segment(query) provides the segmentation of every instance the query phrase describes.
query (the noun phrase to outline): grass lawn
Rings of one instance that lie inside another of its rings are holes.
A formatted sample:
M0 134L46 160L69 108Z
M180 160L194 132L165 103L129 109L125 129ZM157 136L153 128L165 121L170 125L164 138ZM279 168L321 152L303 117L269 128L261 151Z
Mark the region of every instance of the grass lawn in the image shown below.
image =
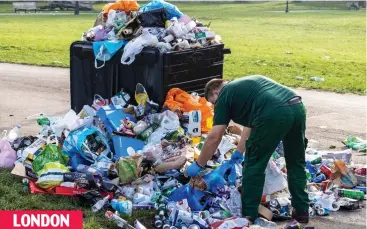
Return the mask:
M230 79L251 74L263 74L289 86L319 89L340 92L365 93L366 85L365 77L366 73L365 49L366 31L366 20L365 11L349 11L344 3L290 3L290 10L304 10L311 9L324 10L320 12L295 12L286 14L282 12L285 7L284 2L270 2L268 3L223 3L182 3L176 4L182 12L206 22L211 21L212 29L221 36L226 46L232 50L232 54L225 57L225 78ZM65 15L32 15L4 16L0 15L2 30L0 37L0 62L22 63L40 65L69 67L69 47L72 42L81 38L81 34L93 25L96 14L83 14L79 16ZM313 76L325 77L325 82L313 82L307 79ZM305 80L296 80L296 76L303 76ZM97 10L104 4L94 5ZM290 51L294 54L285 54Z

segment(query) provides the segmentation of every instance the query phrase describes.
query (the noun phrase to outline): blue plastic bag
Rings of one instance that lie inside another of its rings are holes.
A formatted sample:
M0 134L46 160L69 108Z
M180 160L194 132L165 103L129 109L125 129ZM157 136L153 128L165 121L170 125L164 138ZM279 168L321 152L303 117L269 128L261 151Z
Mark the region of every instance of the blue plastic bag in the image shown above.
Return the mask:
M217 194L219 190L224 189L225 184L233 185L237 179L236 168L235 169L236 163L230 160L224 162L221 166L209 173L203 176L204 181L207 185L207 189L206 191L213 194ZM187 199L190 208L194 211L201 211L206 208L210 201L210 197L208 197L207 193L194 189L188 184L176 189L168 198L169 201L179 201L183 199ZM228 174L228 177L225 176Z
M100 69L98 68L102 68L105 64L105 62L109 60L114 56L116 52L128 43L128 41L122 40L107 40L105 41L93 42L93 48L95 59L95 68ZM103 64L100 66L98 66L97 60L103 61Z
M173 18L173 17L180 18L183 14L176 6L166 2L163 0L152 0L151 2L147 4L142 6L139 8L139 12L142 13L148 11L164 8L166 10L165 14L167 19L169 20Z
M105 135L98 129L94 127L89 128L85 128L79 129L72 132L67 137L64 142L62 151L70 157L73 158L74 154L80 154L81 157L86 160L92 163L97 162L99 158L103 158L106 157L112 160L113 156L109 146L108 141ZM94 152L87 152L83 151L83 145L88 136L95 134L102 140L102 141L105 147L105 150L98 155Z

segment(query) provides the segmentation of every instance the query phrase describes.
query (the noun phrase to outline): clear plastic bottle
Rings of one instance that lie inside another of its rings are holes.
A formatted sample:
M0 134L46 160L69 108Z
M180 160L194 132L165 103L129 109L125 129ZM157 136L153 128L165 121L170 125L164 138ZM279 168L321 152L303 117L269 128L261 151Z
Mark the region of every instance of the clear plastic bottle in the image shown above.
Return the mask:
M18 125L11 130L10 131L8 135L7 140L11 143L13 143L20 135L20 131L21 127L22 126Z
M93 212L97 212L103 208L105 206L109 199L109 195L107 195L107 196L100 200L94 205L92 206L92 210Z
M269 221L261 217L258 217L255 221L254 223L259 226L260 226L265 229L278 229L278 227L276 223L271 221Z

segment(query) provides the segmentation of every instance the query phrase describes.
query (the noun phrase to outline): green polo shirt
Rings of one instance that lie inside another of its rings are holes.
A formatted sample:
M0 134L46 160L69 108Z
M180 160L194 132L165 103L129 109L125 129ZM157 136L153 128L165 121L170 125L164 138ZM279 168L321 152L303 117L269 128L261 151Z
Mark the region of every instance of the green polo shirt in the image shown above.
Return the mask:
M259 75L255 75L237 79L226 84L222 89L215 104L214 115L214 125L228 125L231 120L241 125L252 128L255 120L262 117L268 117L274 114L274 109L280 106L285 102L296 96L297 96L292 90L266 77Z

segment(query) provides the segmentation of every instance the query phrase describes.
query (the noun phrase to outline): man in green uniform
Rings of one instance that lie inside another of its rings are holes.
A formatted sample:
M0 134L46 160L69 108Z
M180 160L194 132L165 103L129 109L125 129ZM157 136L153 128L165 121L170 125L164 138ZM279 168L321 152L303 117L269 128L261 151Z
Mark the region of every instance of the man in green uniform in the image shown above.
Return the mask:
M242 210L243 216L248 217L253 221L257 218L259 205L261 200L265 177L265 169L272 154L281 140L283 140L283 144L288 175L289 188L292 198L292 205L295 210L291 216L301 223L308 223L309 217L309 200L306 192L305 151L306 140L305 136L306 122L306 110L299 97L290 89L275 82L263 76L249 76L229 82L219 79L214 79L207 83L205 90L205 96L207 100L215 105L213 127L207 137L198 160L187 168L186 172L187 176L196 176L215 152L227 127L231 120L238 124L244 126L238 146L231 159L240 162L244 159L242 189ZM245 160L242 156L245 151Z

